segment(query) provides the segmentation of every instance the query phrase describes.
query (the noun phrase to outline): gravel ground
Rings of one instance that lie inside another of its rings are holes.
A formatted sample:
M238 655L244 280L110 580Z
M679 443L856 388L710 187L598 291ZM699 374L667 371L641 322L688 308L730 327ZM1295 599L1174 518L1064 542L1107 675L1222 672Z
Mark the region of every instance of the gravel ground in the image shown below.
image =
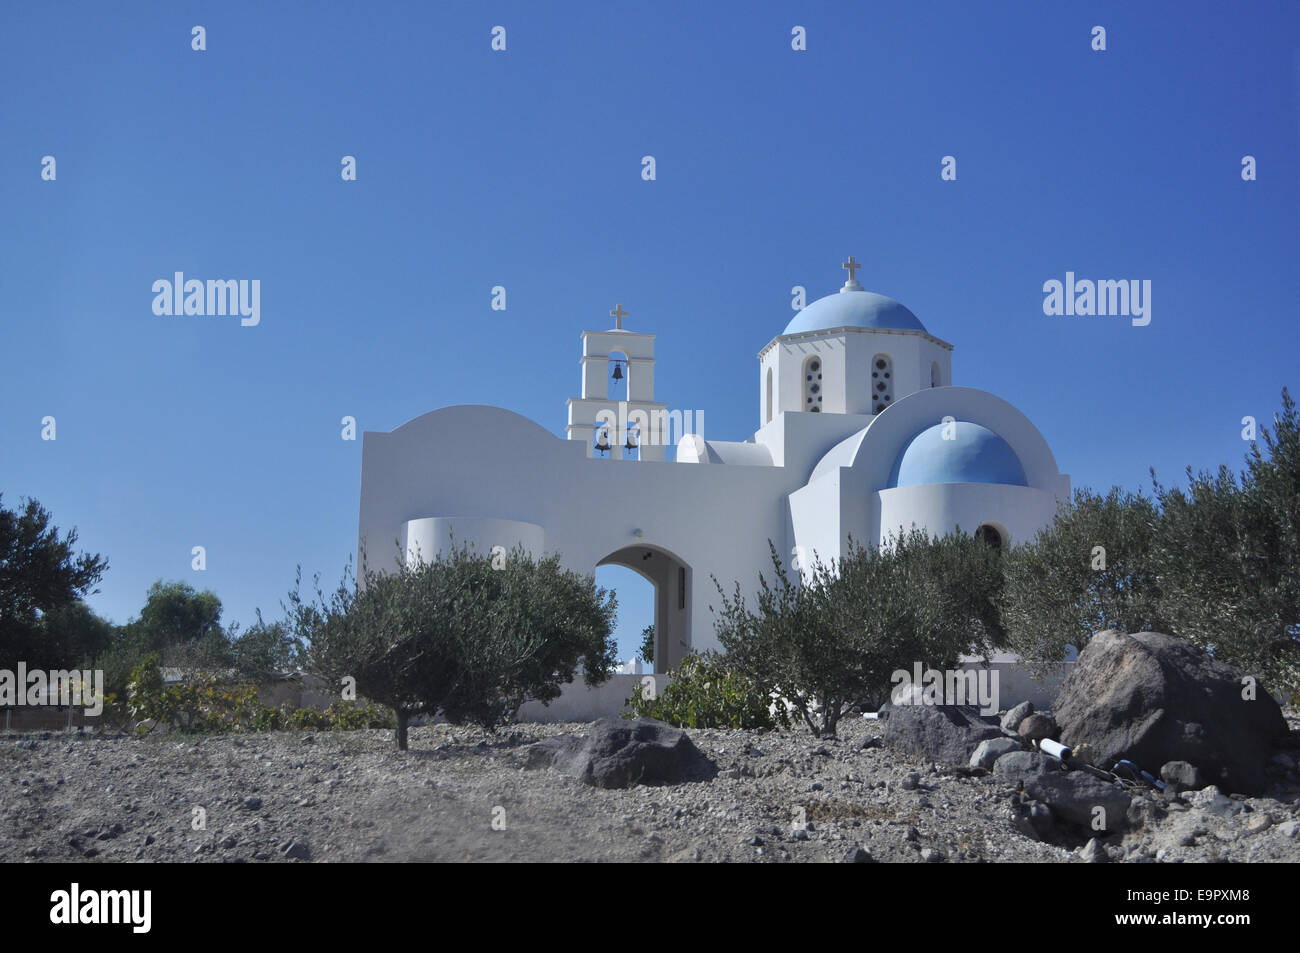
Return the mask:
M0 736L0 861L751 861L842 861L858 846L882 862L1079 862L1086 831L1065 832L1057 844L1036 841L1017 831L1012 820L1019 797L1011 782L912 762L876 744L884 723L850 718L836 739L816 739L807 732L692 731L691 738L721 769L713 782L613 790L597 790L552 770L524 771L523 748L549 735L584 731L585 725L517 725L491 736L474 729L437 725L412 728L409 752L396 752L389 731L212 736L98 737L56 733ZM1145 826L1123 838L1114 834L1102 841L1112 858L1133 861L1300 861L1300 790L1278 788L1274 797L1214 802L1209 792L1180 803L1152 800ZM801 811L807 829L795 829Z

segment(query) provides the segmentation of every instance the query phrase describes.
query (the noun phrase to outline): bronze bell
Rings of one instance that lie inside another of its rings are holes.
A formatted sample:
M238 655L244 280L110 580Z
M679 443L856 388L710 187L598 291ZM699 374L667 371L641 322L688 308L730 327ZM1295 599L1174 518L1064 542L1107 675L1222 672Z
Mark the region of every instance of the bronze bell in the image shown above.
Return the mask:
M621 363L616 363L612 375L612 380L620 381L624 379L624 376Z
M603 453L610 451L610 446L608 440L608 431L601 431L593 448L598 452Z
M633 440L633 432L629 430L624 447L625 450L630 452L638 449L637 445Z

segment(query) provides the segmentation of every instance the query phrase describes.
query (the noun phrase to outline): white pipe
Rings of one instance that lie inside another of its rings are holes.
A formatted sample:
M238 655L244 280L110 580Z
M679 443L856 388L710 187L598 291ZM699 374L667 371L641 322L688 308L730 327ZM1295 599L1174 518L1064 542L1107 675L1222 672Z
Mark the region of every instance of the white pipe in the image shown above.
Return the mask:
M1045 753L1060 760L1066 760L1070 755L1071 749L1053 740L1044 738L1038 742L1040 749Z

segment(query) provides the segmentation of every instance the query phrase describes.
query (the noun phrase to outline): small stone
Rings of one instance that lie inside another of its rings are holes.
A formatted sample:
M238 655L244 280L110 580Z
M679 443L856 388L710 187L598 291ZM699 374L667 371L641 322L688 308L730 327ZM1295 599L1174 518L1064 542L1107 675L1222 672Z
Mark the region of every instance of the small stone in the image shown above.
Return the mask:
M236 839L232 835L228 835L220 841L220 846L225 849L233 849L237 843Z
M254 796L250 796L245 798L242 803L244 808L251 810L259 810L262 806L262 801L260 797Z
M998 758L1005 754L1021 750L1020 744L1011 738L995 738L980 742L970 758L969 767L973 769L980 769L991 770Z
M1032 702L1025 701L1010 709L1007 713L1002 716L1000 724L1002 728L1008 731L1017 731L1021 723L1035 711Z
M942 851L934 848L926 847L921 850L920 855L923 861L927 863L938 863L945 861L945 856Z
M1070 761L1074 763L1099 766L1100 752L1091 744L1085 742L1072 746L1070 750Z
M748 845L754 847L763 847L765 843L762 838L758 836L754 836L748 841Z
M1020 737L1032 743L1045 739L1052 738L1058 734L1059 730L1055 721L1049 713L1034 713L1025 718L1020 724L1017 731Z
M809 837L807 830L801 828L793 831L792 834L792 839L798 841L807 841Z
M1079 855L1081 859L1088 863L1103 863L1108 862L1109 858L1104 848L1095 837L1090 839L1084 847L1080 849Z
M1253 812L1246 817L1244 824L1246 831L1251 834L1260 833L1272 826L1272 818L1265 812Z
M1275 829L1283 836L1288 838L1295 839L1300 833L1300 822L1293 820L1282 823Z
M823 790L823 786L821 782L813 782L809 788L813 791L819 791Z
M844 858L844 863L873 863L873 859L870 853L860 846L855 846L848 851Z
M310 851L306 844L296 841L291 841L286 848L282 849L286 857L291 859L308 860L310 857Z
M920 774L912 771L901 783L902 790L915 790L919 787L920 781Z
M1198 790L1205 787L1205 780L1198 767L1188 762L1179 760L1165 763L1160 770L1161 779L1176 792L1192 790Z

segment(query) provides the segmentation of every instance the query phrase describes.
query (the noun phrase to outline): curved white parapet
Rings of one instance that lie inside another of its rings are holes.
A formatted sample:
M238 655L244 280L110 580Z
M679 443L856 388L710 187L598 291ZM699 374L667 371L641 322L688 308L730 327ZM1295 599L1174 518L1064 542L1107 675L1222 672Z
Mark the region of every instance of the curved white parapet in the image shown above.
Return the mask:
M518 545L536 558L545 552L545 529L537 524L512 520L475 517L430 517L411 520L403 524L403 546L408 567L414 567L419 560L430 561L439 554L450 552L455 547L467 546L480 555L487 557L492 555L497 546L508 553Z

